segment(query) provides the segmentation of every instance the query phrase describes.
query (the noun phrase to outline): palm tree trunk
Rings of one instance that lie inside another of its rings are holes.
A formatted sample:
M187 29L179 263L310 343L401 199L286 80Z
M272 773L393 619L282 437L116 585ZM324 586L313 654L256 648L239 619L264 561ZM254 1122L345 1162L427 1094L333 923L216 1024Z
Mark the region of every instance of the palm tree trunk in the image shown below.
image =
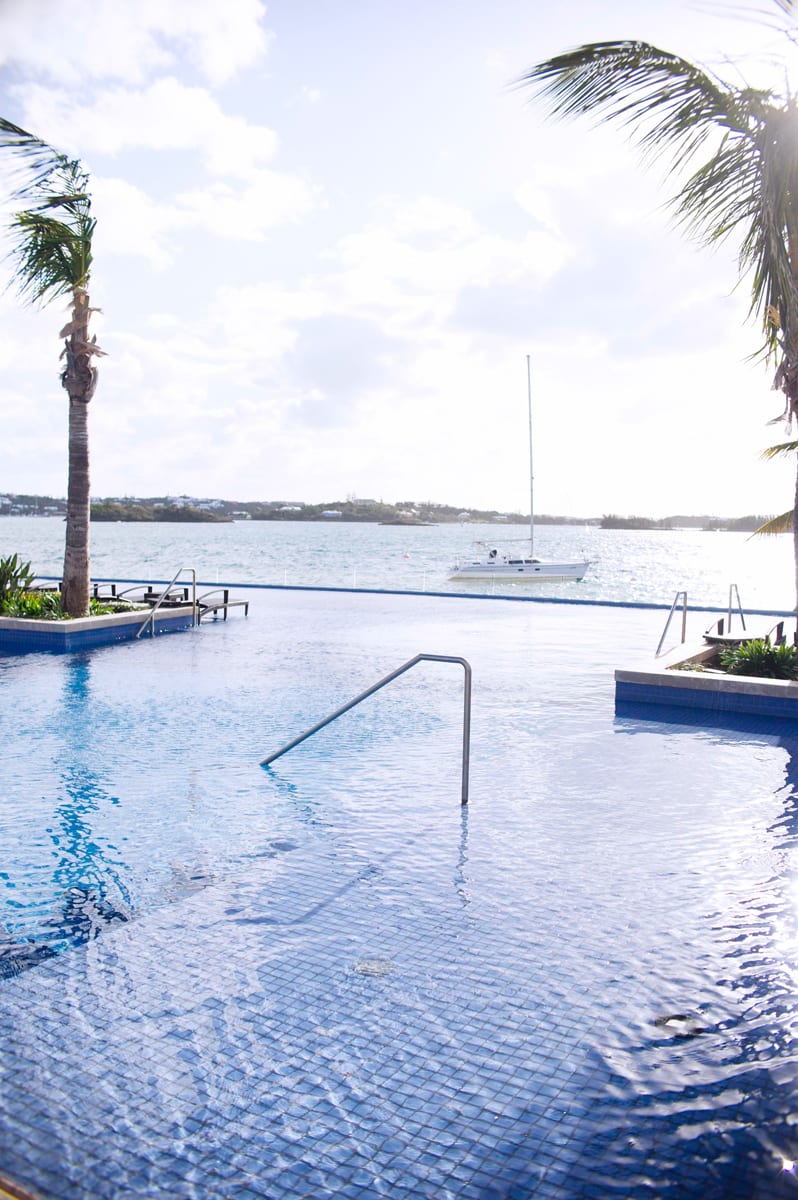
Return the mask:
M68 462L68 484L65 552L62 591L62 608L65 614L74 617L85 616L89 610L90 550L90 495L88 421L88 404L70 397L69 407Z
M796 592L796 616L798 619L798 454L795 459L797 464L796 471L796 481L794 507L793 522L793 535L794 557Z
M68 332L64 353L67 363L60 379L69 396L68 489L67 499L66 542L62 590L62 607L65 614L75 617L87 615L89 608L90 567L90 493L88 419L88 406L96 386L96 372L91 363L93 351L88 334L90 312L88 295L83 288L76 288L73 295L72 320L64 332Z

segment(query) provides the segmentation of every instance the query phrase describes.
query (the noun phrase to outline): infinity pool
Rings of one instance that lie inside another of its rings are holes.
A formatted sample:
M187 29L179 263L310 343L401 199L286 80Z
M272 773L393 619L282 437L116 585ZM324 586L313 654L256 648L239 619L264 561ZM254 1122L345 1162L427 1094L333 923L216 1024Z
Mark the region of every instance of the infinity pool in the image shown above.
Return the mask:
M394 1198L782 1197L798 1194L794 1031L798 982L797 731L794 726L727 729L651 720L651 714L614 712L613 668L656 646L665 616L659 611L448 598L253 591L250 615L169 637L70 656L0 660L4 801L0 826L0 1175L46 1200L107 1200L125 1197ZM463 671L452 664L424 663L265 770L258 761L405 661L420 652L466 657L474 677L470 805L460 806Z

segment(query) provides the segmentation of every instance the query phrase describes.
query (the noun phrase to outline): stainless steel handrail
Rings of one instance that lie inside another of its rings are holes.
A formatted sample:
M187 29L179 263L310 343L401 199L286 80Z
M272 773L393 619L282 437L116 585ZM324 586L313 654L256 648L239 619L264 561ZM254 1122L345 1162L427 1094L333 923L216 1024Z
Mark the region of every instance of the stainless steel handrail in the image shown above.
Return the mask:
M461 804L468 804L469 786L471 700L471 687L472 673L470 664L464 658L429 654L419 654L338 709L307 731L261 761L260 766L266 766L320 730L407 671L422 661L457 663L464 667L464 705Z
M746 630L745 616L743 610L738 586L733 583L729 588L727 615L725 619L721 617L710 628L705 631L704 638L722 639L728 625L728 633L731 634L732 618L735 613L739 614L742 630ZM682 621L681 644L686 641L687 591L680 591L676 594L654 657L659 657L672 619L681 598L682 608ZM732 606L736 596L736 607Z
M745 618L737 584L730 584L727 612L726 617L718 618L714 625L709 627L705 632L705 637L728 638L732 636L732 619L735 612L739 614L742 630L746 630ZM733 599L736 595L736 609L733 609Z
M139 629L136 634L136 638L140 638L147 626L151 622L151 636L155 635L155 617L160 606L168 596L171 588L184 571L190 571L192 576L192 627L197 625L196 569L180 567L159 597L156 603Z
M671 620L676 610L680 597L682 598L682 630L681 643L685 643L686 635L687 599L687 591L677 591L659 643L655 654L655 658L659 656L669 628Z
M737 606L737 610L739 613L742 629L746 629L745 619L738 587L734 582L729 589L728 614L728 627L729 633L731 633L732 615L732 596L736 594Z

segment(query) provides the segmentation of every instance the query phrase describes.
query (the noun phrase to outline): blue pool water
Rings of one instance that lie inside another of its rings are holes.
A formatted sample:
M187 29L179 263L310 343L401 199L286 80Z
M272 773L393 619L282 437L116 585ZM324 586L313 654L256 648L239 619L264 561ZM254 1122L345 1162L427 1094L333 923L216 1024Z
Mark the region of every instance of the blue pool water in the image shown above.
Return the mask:
M723 729L614 710L612 669L656 647L665 615L658 611L435 598L254 591L249 614L182 634L73 656L0 660L3 803L0 825L0 1174L52 1200L125 1197L360 1198L782 1197L795 1194L796 1005L798 982L798 734L786 724ZM423 664L266 770L259 759L419 652L466 657L474 669L470 805L461 808L462 669Z

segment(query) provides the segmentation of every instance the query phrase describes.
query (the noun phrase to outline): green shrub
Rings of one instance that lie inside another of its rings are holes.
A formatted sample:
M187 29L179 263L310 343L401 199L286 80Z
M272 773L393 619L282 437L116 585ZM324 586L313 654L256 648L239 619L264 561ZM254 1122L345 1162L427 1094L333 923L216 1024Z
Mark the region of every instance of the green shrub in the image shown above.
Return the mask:
M0 559L0 612L5 611L5 605L8 598L16 593L30 588L35 578L30 562L23 563L16 553Z
M730 647L722 651L720 657L720 665L727 672L731 674L780 679L798 679L798 652L795 646L785 642L774 646L767 639L757 638L742 643L737 647Z
M96 599L90 599L90 615L101 615L135 611L139 609L145 609L149 606L143 605L136 605L127 600L111 597L112 598Z
M62 609L60 593L50 591L42 592L19 589L9 594L0 607L0 612L5 616L34 619L56 620L67 619ZM90 615L102 615L123 612L137 611L142 606L131 604L128 600L115 598L90 599Z
M43 619L60 619L64 616L61 606L61 598L59 593L18 590L8 596L3 605L2 611L5 616Z

